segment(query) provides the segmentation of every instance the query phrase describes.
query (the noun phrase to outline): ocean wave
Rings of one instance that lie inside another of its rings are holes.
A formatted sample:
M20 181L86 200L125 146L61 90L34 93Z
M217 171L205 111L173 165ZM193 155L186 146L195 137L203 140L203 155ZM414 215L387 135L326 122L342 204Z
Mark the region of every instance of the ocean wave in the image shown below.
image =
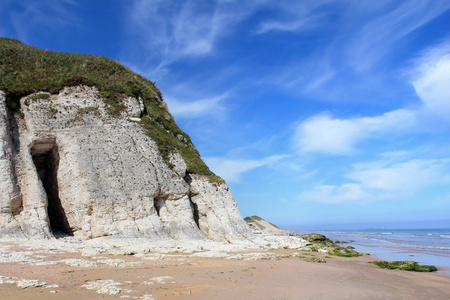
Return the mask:
M414 241L408 241L401 239L395 239L395 235L389 235L389 239L385 238L384 235L379 234L378 236L368 235L358 235L357 238L365 240L370 240L382 244L388 244L408 248L422 249L426 249L433 250L431 249L440 250L450 250L450 246L439 244L435 245L423 244L427 241L416 241L417 243L412 242Z

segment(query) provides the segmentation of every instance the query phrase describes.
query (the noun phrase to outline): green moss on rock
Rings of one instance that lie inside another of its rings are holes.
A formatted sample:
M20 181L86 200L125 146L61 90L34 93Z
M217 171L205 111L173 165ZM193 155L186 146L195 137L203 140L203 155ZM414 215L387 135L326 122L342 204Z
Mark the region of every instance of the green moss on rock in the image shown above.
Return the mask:
M322 258L316 257L306 257L308 258L303 258L304 261L309 262L322 263L326 263L326 260Z
M421 272L433 272L437 271L437 267L430 265L420 265L416 262L407 260L403 261L396 261L392 262L384 261L374 261L370 263L372 263L379 266L380 268L385 269L394 269L410 271Z
M314 252L321 252L326 253L330 255L345 257L354 257L361 256L364 255L354 250L349 246L346 248L337 245L323 235L321 234L312 233L310 234L303 234L299 236L312 244L306 247L306 251L307 250Z
M30 96L31 101L32 100L47 99L51 98L50 97L50 94L46 93L36 93L38 94L34 94Z
M294 253L290 255L290 257L299 258L307 262L325 263L326 263L326 260L322 258L316 257L314 255L306 253L307 254ZM306 257L309 256L311 257Z
M328 239L325 236L321 234L312 233L310 234L304 234L300 235L300 237L310 242L316 242L325 241Z

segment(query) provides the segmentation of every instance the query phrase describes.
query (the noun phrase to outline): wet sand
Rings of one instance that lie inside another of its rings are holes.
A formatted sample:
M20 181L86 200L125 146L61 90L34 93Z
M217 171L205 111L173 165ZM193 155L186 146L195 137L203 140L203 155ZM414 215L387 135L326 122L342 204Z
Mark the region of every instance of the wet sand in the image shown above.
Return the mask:
M19 243L8 243L1 253L5 257L14 253L30 258L10 263L5 259L0 264L1 281L0 288L0 299L194 299L450 299L450 276L440 273L419 273L395 270L384 270L367 262L375 259L368 256L353 258L331 257L321 253L311 253L293 250L258 251L233 254L215 253L210 251L186 254L178 253L167 254L153 253L138 255L114 255L102 253L82 256L79 252L22 248ZM20 279L37 280L46 284L40 287L33 286L25 288L17 287ZM326 263L307 262L302 259L289 256L296 252L301 253L306 257L318 257L326 259ZM103 283L103 290L87 289ZM90 263L92 266L76 266ZM117 293L111 295L98 292ZM220 257L201 257L203 256L222 256Z

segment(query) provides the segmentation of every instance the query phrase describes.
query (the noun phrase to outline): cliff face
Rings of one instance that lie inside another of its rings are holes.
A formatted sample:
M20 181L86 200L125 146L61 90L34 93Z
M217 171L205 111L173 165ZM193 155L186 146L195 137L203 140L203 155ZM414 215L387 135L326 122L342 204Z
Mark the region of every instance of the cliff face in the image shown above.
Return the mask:
M144 101L138 97L127 97L122 101L126 108L114 116L109 113L104 97L96 88L80 85L73 87L66 87L57 94L39 92L20 98L20 109L14 113L7 108L5 92L0 94L0 236L49 238L57 231L83 238L91 238L103 236L134 237L162 240L176 239L230 241L251 237L250 229L241 217L234 199L225 182L212 180L213 176L201 175L186 171L188 167L182 155L176 149L164 157L159 146L142 125L151 118L145 112ZM184 143L190 143L182 138L178 139Z

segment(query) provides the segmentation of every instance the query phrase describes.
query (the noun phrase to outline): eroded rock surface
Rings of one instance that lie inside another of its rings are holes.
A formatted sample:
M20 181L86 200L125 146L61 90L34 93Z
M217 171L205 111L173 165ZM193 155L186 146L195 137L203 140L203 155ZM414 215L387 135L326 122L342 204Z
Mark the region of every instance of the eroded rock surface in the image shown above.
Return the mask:
M226 183L212 183L207 176L186 173L186 164L178 153L171 154L169 158L171 168L164 160L155 142L147 136L138 122L144 111L142 99L126 98L127 109L118 117L109 116L104 102L96 88L80 86L64 88L58 95L30 96L21 98L21 110L14 114L6 108L5 94L0 91L0 237L52 238L57 232L85 239L106 236L122 238L142 238L161 241L206 240L229 242L252 239L252 234L247 224L242 220L235 201Z

